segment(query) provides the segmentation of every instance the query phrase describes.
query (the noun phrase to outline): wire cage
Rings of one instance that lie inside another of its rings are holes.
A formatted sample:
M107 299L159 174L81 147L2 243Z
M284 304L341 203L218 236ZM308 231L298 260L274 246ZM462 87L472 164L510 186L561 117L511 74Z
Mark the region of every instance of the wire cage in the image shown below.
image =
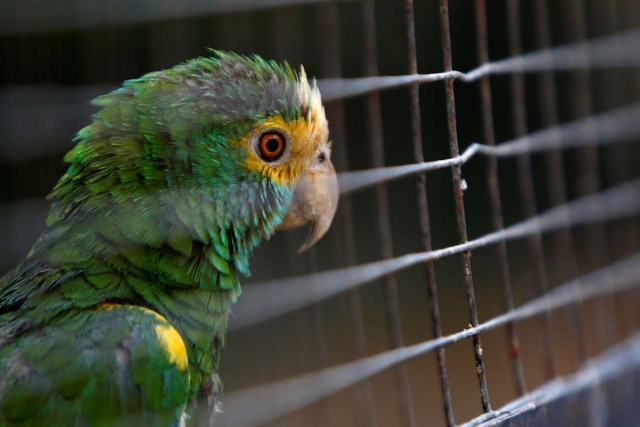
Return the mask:
M61 159L75 132L90 121L89 100L118 86L118 82L207 53L209 47L304 64L308 74L317 76L330 125L334 162L339 170L342 198L331 232L307 254L295 254L304 232L281 232L255 252L240 302L233 309L221 367L225 393L215 425L341 426L534 425L640 426L640 334L640 129L640 4L637 0L423 1L352 0L131 1L11 0L0 3L0 111L0 175L0 271L6 271L23 257L44 226L47 204L44 197L65 169Z

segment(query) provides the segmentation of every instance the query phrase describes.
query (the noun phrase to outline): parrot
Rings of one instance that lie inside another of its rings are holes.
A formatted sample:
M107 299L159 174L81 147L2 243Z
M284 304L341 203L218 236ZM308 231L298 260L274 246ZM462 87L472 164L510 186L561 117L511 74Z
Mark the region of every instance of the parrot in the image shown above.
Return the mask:
M119 88L92 101L98 108L90 124L75 135L73 148L63 157L69 167L48 196L51 203L44 230L24 260L0 279L0 426L88 426L129 425L178 426L211 424L219 407L223 384L217 374L231 307L241 294L240 279L249 275L249 256L258 244L277 230L309 224L309 235L300 250L306 250L327 232L336 210L338 194L336 173L331 162L328 124L316 80L309 82L303 67L297 72L288 63L215 50L210 56L197 57L170 68L125 81Z

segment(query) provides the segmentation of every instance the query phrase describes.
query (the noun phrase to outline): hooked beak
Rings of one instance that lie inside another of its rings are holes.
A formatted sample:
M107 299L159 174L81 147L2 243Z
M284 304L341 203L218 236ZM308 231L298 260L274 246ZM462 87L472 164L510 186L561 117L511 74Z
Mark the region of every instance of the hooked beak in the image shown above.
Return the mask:
M309 232L306 240L299 249L298 253L305 251L318 241L327 231L331 224L337 208L339 192L337 176L330 158L330 145L321 148L314 162L305 172L297 185L290 205L283 221L277 229L286 229L297 228L309 223Z

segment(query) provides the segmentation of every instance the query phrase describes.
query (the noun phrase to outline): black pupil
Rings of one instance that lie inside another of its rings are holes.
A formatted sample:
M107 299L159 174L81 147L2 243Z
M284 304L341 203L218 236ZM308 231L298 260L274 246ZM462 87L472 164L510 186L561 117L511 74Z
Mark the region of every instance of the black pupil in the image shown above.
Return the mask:
M267 140L266 144L266 148L268 152L274 152L278 151L279 147L279 142L278 140L274 138L271 138Z

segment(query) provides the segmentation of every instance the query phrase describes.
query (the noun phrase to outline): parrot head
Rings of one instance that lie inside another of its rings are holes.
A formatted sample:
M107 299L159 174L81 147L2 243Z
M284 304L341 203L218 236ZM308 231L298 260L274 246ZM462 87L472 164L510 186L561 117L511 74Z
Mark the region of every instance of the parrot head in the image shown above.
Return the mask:
M126 222L133 206L137 212L160 211L193 239L207 244L226 239L219 236L221 230L232 230L236 248L248 251L277 228L293 228L309 223L311 231L303 249L315 243L328 229L337 206L337 180L330 158L331 148L328 139L328 126L318 89L307 81L304 69L297 73L288 65L264 60L257 56L247 57L215 50L214 57L194 59L167 70L147 74L141 78L127 81L122 88L93 101L100 108L91 124L78 133L76 146L64 157L71 165L50 196L53 202L48 225L74 218L103 218L106 210L111 221L117 220L126 235L133 234L150 246L158 246L164 240L177 240L166 233L145 232L146 225L139 224L129 233ZM126 213L119 217L113 213L119 210Z

